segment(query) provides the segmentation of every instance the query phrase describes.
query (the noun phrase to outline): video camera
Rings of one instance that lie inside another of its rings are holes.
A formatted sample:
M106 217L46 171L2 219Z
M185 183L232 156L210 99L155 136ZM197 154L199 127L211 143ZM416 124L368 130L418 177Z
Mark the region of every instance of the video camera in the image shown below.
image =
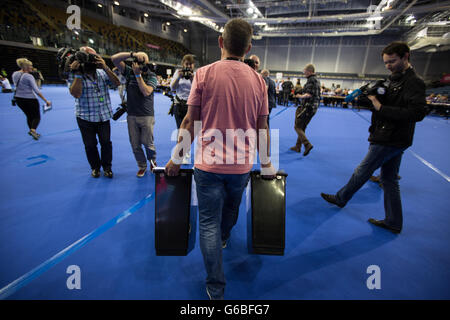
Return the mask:
M163 90L163 95L164 95L170 98L172 103L169 110L168 115L169 115L173 116L174 114L175 96L171 93L169 88Z
M163 95L164 95L170 98L173 103L175 100L175 98L173 94L172 93L171 94L169 90L165 90L163 93Z
M95 69L97 61L97 55L78 50L71 48L61 48L58 52L56 58L58 66L58 72L61 79L67 79L68 75L71 71L70 66L74 61L78 61L80 63L79 72L84 73L89 70Z
M193 74L193 70L191 68L187 67L181 70L182 77L186 79L187 80L189 80L190 79L192 74Z
M115 121L117 121L126 111L127 113L127 104L128 103L124 102L119 105L121 106L117 108L116 111L113 115L112 119Z
M358 100L362 101L364 105L369 104L367 105L371 106L371 102L368 98L369 95L373 95L377 97L377 98L382 104L385 99L388 88L388 80L384 79L376 80L377 81L370 82L364 85L360 88L355 90L350 94L345 97L345 102L350 102L359 96Z
M248 65L253 69L255 69L256 65L255 66L255 61L252 59L244 59L244 61L243 62Z
M142 72L146 72L150 71L151 72L156 73L156 67L157 67L155 63L145 63L141 61L139 61L137 57L134 57L133 60L133 62L137 63L139 65L140 69Z

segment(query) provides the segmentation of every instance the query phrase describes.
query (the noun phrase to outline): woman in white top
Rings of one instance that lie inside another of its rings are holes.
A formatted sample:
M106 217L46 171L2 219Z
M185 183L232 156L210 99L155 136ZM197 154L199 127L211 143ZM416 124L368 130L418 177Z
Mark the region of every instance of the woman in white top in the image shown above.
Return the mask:
M177 69L174 74L172 80L170 84L170 88L172 91L176 91L176 96L173 110L178 130L180 127L181 123L185 116L187 112L187 100L189 96L194 75L195 60L193 55L188 54L183 57L181 64L183 69Z
M23 111L27 118L27 123L30 130L29 130L28 134L32 136L36 141L41 136L35 131L40 121L40 117L39 102L36 95L38 95L48 106L52 105L50 101L46 100L40 91L36 83L35 79L30 73L32 72L33 68L32 62L25 58L21 58L16 60L17 65L22 69L12 74L12 79L16 88L15 97L18 107Z
M179 129L183 120L187 113L188 108L187 101L188 100L194 76L195 60L193 55L188 54L183 57L181 64L183 69L177 69L174 74L171 82L170 83L170 88L172 91L176 91L175 101L173 106L172 113L175 117L177 129ZM186 153L183 159L183 163L186 164L190 163L190 152Z
M2 93L10 93L12 92L12 88L8 79L7 78L0 75L0 85L2 88Z

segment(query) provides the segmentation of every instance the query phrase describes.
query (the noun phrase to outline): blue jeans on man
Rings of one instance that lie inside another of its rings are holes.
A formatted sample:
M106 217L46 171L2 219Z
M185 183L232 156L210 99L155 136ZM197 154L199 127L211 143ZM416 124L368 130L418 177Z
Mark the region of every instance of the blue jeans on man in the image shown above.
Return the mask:
M222 250L222 241L228 240L232 228L236 224L243 192L250 178L250 173L240 174L219 174L207 172L195 168L194 173L197 193L199 212L199 230L200 246L207 274L206 285L208 292L212 299L223 299L225 286L226 283L223 269Z
M336 193L336 200L339 206L344 206L353 196L369 179L372 175L374 171L381 167L381 174L380 178L384 192L384 197L385 217L384 222L389 226L401 231L403 222L402 213L402 209L398 176L402 155L406 148L400 148L375 144L370 144L368 153L361 163L357 167L347 184Z

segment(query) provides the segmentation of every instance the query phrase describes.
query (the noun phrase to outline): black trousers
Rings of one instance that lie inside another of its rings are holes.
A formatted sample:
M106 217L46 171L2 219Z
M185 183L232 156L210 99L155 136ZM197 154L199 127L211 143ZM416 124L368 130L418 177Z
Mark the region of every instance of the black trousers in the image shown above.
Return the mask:
M23 111L26 116L29 129L36 129L38 126L40 122L40 117L39 102L37 99L33 99L23 98L16 97L17 106Z
M273 108L269 107L269 114L267 118L268 127L270 128L270 117L272 109Z
M179 129L183 120L187 113L187 108L188 110L187 104L175 104L174 107L174 114L176 122L177 128L178 129Z
M283 104L284 106L288 106L289 104L290 91L283 91Z
M77 121L82 137L88 161L92 169L100 169L101 166L105 170L110 170L112 165L112 149L111 134L110 121L100 122L90 122L77 117ZM97 147L97 135L101 148L101 158L100 156Z
M306 136L305 131L307 126L317 111L317 108L310 106L299 106L296 111L295 118L295 123L294 128L298 135L296 146L301 149L302 143L305 147L311 144L310 143Z

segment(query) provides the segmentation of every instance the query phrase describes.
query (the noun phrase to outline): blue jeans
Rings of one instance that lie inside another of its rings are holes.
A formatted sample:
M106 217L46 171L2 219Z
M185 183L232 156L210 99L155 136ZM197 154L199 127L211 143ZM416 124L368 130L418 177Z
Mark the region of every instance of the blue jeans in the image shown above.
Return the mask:
M225 286L226 283L223 269L222 252L222 241L227 240L234 225L236 224L243 192L250 178L250 173L242 174L219 174L207 172L195 168L194 173L194 177L196 184L199 212L199 230L200 246L207 274L206 285L212 299L223 299Z
M348 182L336 195L337 202L341 205L345 205L352 197L369 179L372 175L374 171L381 167L381 172L380 181L382 185L384 193L385 223L394 228L401 230L403 221L402 214L402 209L398 179L398 174L402 156L406 148L399 148L374 144L370 144L368 152L366 156L356 169Z

